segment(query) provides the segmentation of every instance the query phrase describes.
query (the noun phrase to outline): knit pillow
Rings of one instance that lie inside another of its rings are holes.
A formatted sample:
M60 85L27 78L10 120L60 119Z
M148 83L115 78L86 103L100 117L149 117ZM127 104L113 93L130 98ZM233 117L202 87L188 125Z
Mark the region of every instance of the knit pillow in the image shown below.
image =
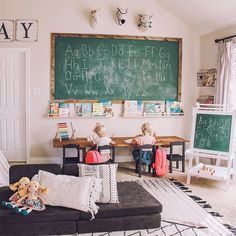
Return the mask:
M79 176L94 176L98 178L102 179L102 190L100 193L96 202L103 203L119 203L118 195L117 186L116 174L118 165L116 164L104 164L94 165L78 164L79 172Z

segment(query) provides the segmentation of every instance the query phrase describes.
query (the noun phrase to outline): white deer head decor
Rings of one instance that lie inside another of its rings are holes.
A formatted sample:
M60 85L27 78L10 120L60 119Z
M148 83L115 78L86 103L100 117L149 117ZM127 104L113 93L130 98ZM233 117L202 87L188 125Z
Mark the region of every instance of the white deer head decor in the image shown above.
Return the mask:
M142 31L146 31L150 28L152 27L152 23L150 19L154 16L151 16L143 14L138 14L139 18L138 28Z
M91 27L96 28L96 27L100 20L100 9L98 8L99 9L95 9L91 11L90 18L90 23Z
M116 18L117 22L118 25L122 25L125 24L127 16L127 13L128 9L117 8Z

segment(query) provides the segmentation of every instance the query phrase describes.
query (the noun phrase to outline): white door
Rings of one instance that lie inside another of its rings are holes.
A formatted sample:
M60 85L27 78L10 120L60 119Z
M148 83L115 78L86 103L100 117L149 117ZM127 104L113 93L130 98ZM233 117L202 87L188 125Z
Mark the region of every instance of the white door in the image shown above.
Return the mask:
M24 51L17 49L0 49L0 148L8 161L27 161L26 134L26 77L27 55Z

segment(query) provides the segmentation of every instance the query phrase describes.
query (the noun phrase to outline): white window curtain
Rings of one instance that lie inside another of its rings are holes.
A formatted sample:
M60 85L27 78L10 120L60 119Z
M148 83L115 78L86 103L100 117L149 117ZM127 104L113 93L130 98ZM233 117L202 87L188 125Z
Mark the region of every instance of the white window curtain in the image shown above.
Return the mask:
M228 42L222 42L218 43L218 55L217 74L216 89L215 100L216 104L223 104L225 105L230 103L229 97L229 90L231 78L231 74L232 56L231 58L232 50L232 42L230 41Z
M233 39L227 42L222 42L218 43L218 56L217 75L218 73L216 84L216 88L215 101L217 104L232 105L234 110L236 110L236 39ZM236 156L236 130L234 131L234 135L233 148ZM235 128L236 128L236 120L235 122Z

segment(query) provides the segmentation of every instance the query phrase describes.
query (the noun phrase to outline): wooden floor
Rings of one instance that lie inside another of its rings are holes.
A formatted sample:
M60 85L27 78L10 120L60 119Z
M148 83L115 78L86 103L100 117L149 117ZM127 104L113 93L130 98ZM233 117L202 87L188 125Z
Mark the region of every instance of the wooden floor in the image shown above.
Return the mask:
M230 223L236 227L236 183L231 183L230 187L229 187L228 191L225 190L225 186L224 182L210 180L208 179L193 177L191 179L191 184L189 185L186 184L186 178L187 180L186 174L179 171L173 170L173 174L168 174L167 178L174 178L184 184L192 190L193 195L200 197L212 206L212 210L218 212L224 216L219 218L219 219L226 223ZM134 163L119 163L118 173L117 177L119 181L140 179L136 173L134 173ZM143 173L141 178L154 178L148 173Z

